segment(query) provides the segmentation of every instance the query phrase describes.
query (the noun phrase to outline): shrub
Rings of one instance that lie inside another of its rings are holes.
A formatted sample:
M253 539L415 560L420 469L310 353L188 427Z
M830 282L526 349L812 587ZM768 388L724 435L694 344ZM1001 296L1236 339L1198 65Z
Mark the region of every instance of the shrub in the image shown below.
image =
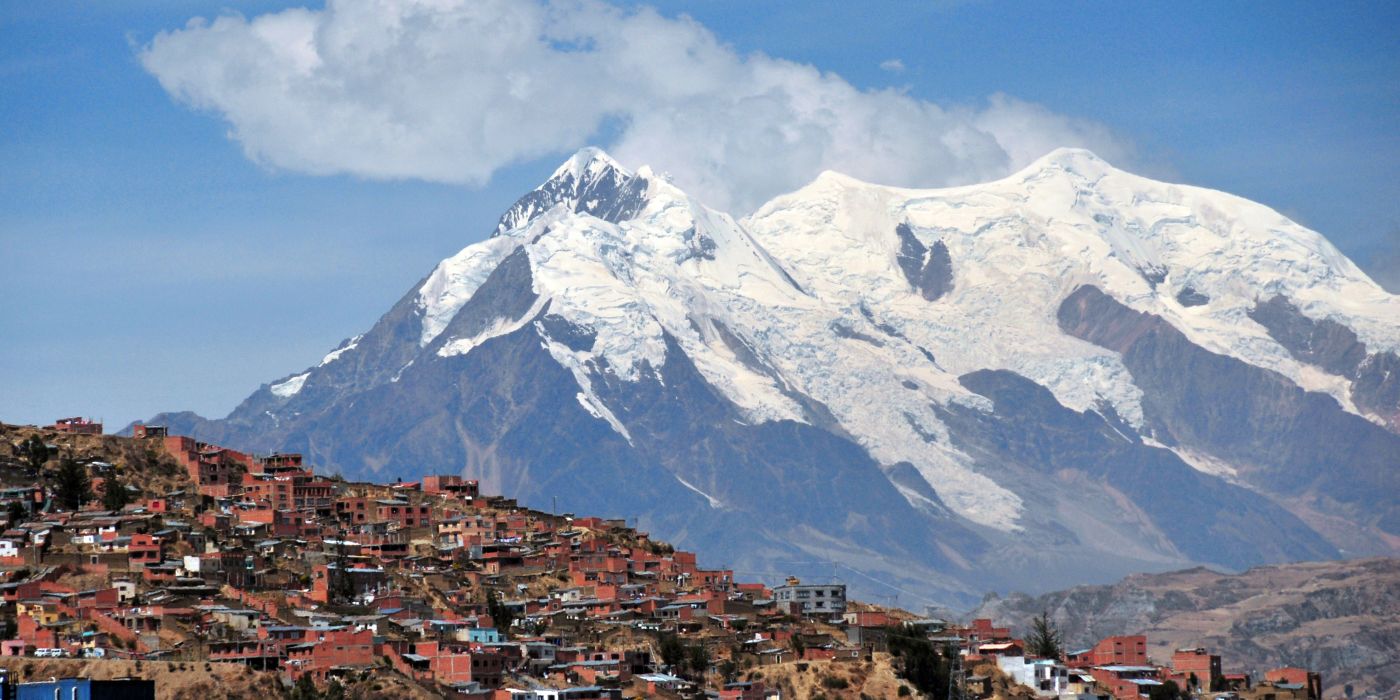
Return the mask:
M828 676L822 679L822 685L829 689L841 690L849 687L848 681L840 677Z
M911 695L911 692L908 686L900 685L897 694L900 697L907 697Z

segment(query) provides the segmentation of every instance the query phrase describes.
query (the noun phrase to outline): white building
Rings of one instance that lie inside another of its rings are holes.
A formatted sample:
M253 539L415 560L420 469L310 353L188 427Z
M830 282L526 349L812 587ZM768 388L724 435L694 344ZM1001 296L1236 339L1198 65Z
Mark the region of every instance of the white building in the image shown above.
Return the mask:
M1047 659L1028 659L1023 656L998 656L997 661L999 668L1018 683L1031 688L1039 697L1056 697L1070 692L1070 670L1065 666L1053 660Z
M846 586L842 584L800 584L793 579L786 585L776 587L772 590L775 602L797 602L801 604L803 615L843 615L846 609Z

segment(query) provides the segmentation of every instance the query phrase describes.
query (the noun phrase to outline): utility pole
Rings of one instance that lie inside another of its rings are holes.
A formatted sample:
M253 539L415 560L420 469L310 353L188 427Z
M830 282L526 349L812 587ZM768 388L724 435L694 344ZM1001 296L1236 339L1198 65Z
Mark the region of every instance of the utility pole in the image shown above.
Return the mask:
M947 700L967 700L965 681L962 665L962 654L956 649L950 645L945 647L945 653L952 653L949 662L949 674Z

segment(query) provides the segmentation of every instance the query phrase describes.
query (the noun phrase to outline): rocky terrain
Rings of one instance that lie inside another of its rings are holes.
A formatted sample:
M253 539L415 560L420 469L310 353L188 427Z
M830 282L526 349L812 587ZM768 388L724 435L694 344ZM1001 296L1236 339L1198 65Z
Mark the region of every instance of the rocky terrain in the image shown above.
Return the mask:
M1222 655L1226 672L1247 671L1257 675L1277 666L1294 665L1320 671L1329 698L1351 684L1357 697L1369 693L1388 698L1400 692L1400 672L1393 663L1400 655L1400 558L1375 558L1343 561L1257 567L1233 576L1199 568L1157 575L1134 575L1112 585L1084 586L1034 597L1020 594L986 598L973 615L1013 623L1013 631L1025 635L1034 616L1046 610L1064 634L1070 649L1085 648L1109 634L1147 634L1150 655L1159 662L1169 659L1173 648L1204 646Z

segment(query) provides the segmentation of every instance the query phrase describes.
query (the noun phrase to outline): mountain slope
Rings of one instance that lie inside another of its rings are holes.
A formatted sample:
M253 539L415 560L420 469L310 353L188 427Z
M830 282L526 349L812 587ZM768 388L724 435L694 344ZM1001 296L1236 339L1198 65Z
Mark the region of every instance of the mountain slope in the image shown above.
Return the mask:
M1222 656L1226 672L1249 671L1256 679L1269 669L1290 664L1320 671L1327 697L1338 697L1346 684L1353 684L1356 696L1393 697L1400 685L1393 661L1400 652L1400 560L1389 558L1260 567L1232 576L1201 568L1162 574L1132 576L1111 585L1078 587L1033 597L1020 594L986 599L971 615L1012 624L1014 632L1028 634L1032 617L1048 612L1071 649L1086 648L1108 635L1147 634L1150 656L1165 664L1174 649L1203 646Z
M1207 190L1158 183L1120 172L1084 151L1057 151L1007 180L949 190L907 190L871 185L830 172L740 221L702 205L645 167L631 173L596 149L584 149L505 213L489 238L442 262L362 335L344 342L316 366L266 385L221 421L181 413L156 417L178 430L264 449L296 449L348 474L383 477L458 470L538 505L557 495L565 508L631 515L673 541L714 551L756 574L839 573L872 593L956 602L977 590L1014 584L1031 565L1046 588L1197 561L1228 567L1400 548L1394 500L1397 401L1390 371L1400 339L1400 300L1382 291L1319 236L1256 204Z

